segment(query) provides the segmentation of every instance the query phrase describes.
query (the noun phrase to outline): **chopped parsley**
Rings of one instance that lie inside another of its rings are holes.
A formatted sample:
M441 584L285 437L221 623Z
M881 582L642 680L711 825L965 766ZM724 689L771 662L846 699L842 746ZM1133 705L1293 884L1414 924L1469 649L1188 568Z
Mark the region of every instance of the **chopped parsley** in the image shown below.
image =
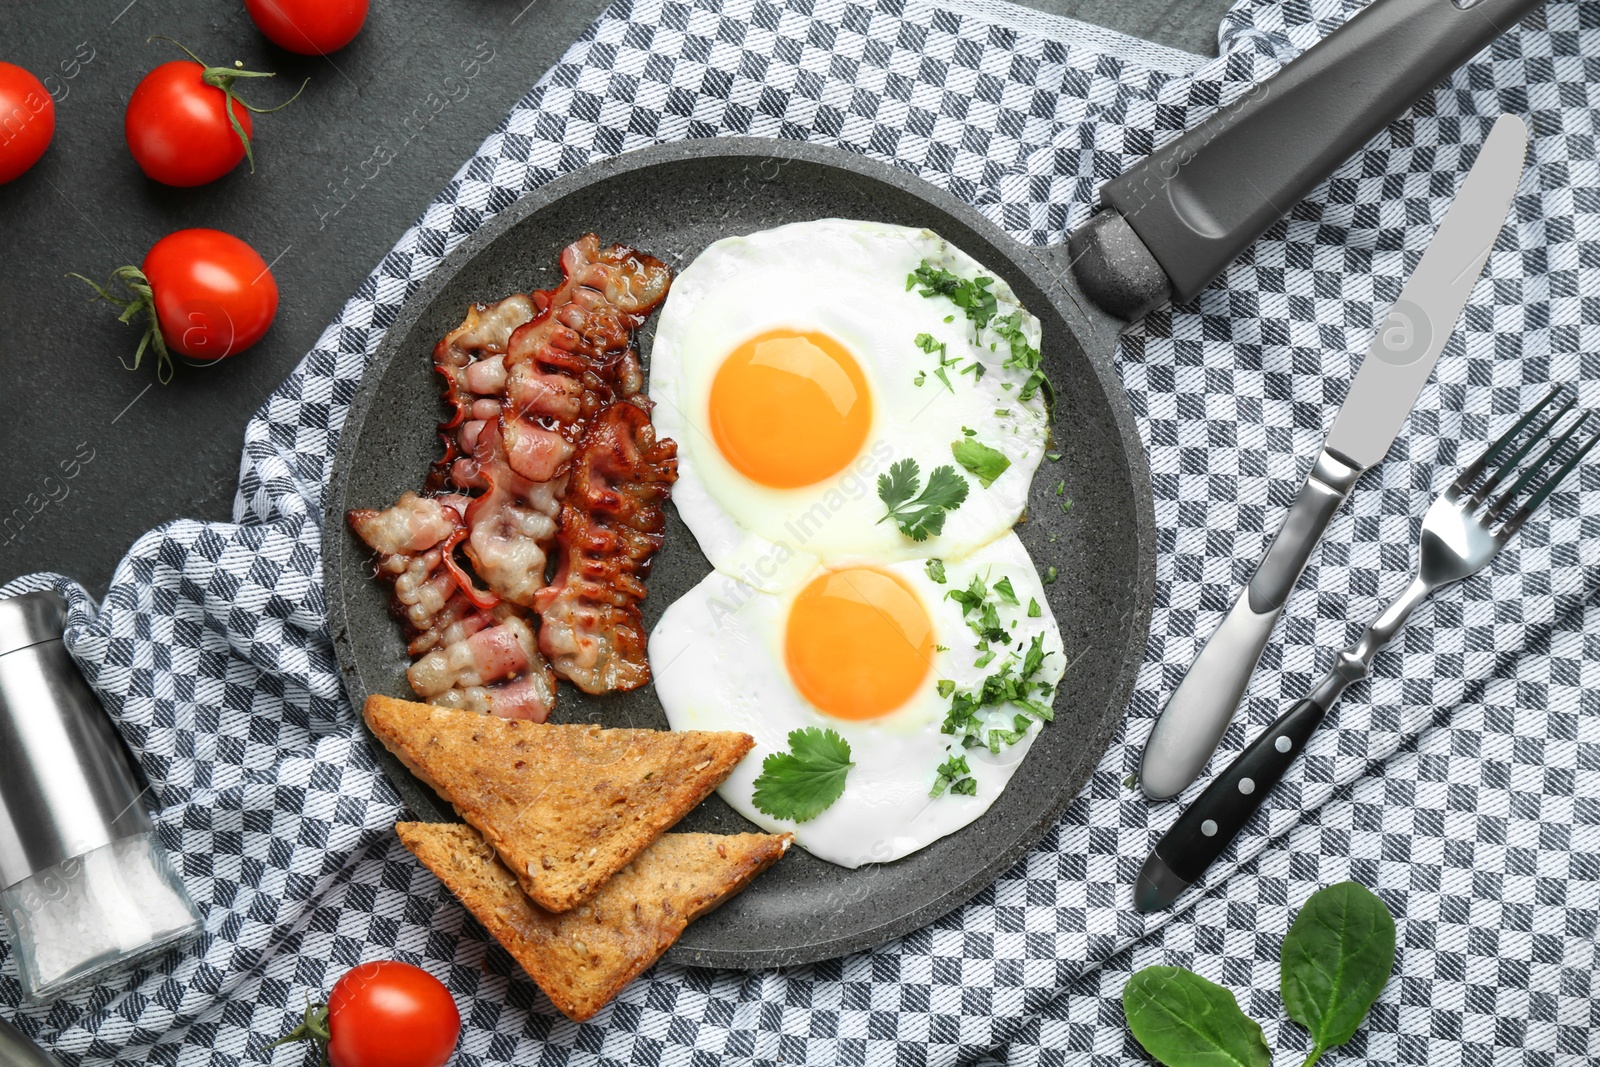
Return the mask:
M1013 605L1020 605L1008 576L1003 578L991 587L1000 597L1003 602Z
M978 479L983 488L987 488L1010 467L1010 460L1005 454L972 438L951 443L952 453L957 462Z
M938 584L945 584L947 580L945 569L942 560L938 558L929 558L925 564L925 570L929 579Z
M965 279L951 272L932 265L925 260L908 276L906 288L909 292L914 286L926 298L941 296L949 298L974 325L975 335L996 317L998 310L997 300L991 289L995 279L981 276L972 280Z
M1069 498L1061 502L1060 503L1060 508L1063 514L1069 514L1073 507L1073 500Z
M970 768L964 755L950 757L938 768L935 783L929 795L935 798L942 796L947 790L954 794L971 796L976 795L976 780L971 775Z
M950 464L937 467L930 472L926 486L919 494L920 472L915 460L904 459L893 464L888 473L879 476L877 485L880 498L887 508L887 514L878 522L893 519L900 531L914 541L921 542L942 531L946 512L954 510L965 500L969 490L968 484Z
M1056 582L1058 578L1057 568L1053 565L1049 565L1042 580L1042 584L1048 585Z
M1046 452L1046 458L1052 462L1058 462L1063 458L1063 454L1058 452Z
M997 298L992 290L996 280L986 276L966 279L924 260L907 278L907 292L916 287L924 298L946 297L960 309L972 325L974 343L978 342L983 330L988 329L1006 345L1008 354L1002 366L1028 372L1017 397L1024 401L1031 399L1041 388L1045 389L1047 405L1050 399L1048 382L1042 370L1042 353L1028 342L1023 326L1025 312L1020 309L1000 316ZM995 350L998 342L990 342L989 349Z
M915 339L915 344L924 352L937 357L940 365L934 371L935 376L954 394L954 388L945 369L959 362L959 358L952 358L947 356L947 346L926 333L919 333ZM925 378L925 373L919 371L919 379L914 383L920 385Z
M755 779L752 801L758 810L773 817L801 823L814 819L838 799L844 790L846 777L853 765L849 743L834 731L812 727L793 731L788 736L790 751L770 753L763 761L761 774Z
M981 607L987 595L988 590L984 578L975 574L965 590L953 589L946 593L947 599L953 600L962 606L964 616Z
M1042 613L1041 607L1036 599L1030 598L1027 614L1028 618L1037 618L1041 617Z

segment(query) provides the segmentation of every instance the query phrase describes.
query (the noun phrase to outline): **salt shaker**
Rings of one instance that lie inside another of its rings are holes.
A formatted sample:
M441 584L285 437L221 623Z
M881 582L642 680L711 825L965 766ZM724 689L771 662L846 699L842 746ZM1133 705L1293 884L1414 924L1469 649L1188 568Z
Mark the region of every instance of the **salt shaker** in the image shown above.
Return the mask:
M200 918L157 838L126 753L107 716L61 642L67 602L54 591L38 591L0 601L0 904L27 1000L35 1003L93 982L108 971L160 952L199 931Z

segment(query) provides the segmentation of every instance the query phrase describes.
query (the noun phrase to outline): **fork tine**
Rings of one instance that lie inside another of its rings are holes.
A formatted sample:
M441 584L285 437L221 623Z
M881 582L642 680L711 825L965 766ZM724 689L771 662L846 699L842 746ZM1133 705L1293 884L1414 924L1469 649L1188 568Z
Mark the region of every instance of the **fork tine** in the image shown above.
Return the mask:
M1503 539L1514 535L1538 509L1568 474L1577 467L1600 440L1600 431L1596 431L1578 449L1572 456L1553 472L1547 480L1521 508L1507 520L1499 536Z
M1526 468L1507 490L1491 503L1485 514L1486 520L1493 521L1509 510L1515 500L1542 472L1545 467L1588 422L1591 413L1585 412L1568 429L1554 439ZM1502 468L1502 471L1509 472L1510 468ZM1546 425L1547 432L1550 424Z
M1486 482L1471 494L1470 500L1473 508L1483 502L1518 465L1574 406L1576 398L1568 395L1566 401L1503 461L1497 463L1494 471ZM1490 463L1496 463L1499 453L1511 447L1523 432L1563 390L1557 385L1550 393L1504 434L1485 453L1457 482L1458 491L1464 491Z

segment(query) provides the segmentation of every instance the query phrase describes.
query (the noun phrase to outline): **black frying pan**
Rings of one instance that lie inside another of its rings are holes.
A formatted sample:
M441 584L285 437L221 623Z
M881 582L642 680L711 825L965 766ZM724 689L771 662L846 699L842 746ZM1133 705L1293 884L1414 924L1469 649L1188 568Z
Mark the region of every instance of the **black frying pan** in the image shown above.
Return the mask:
M437 448L433 427L443 413L429 355L436 340L459 322L468 303L553 285L558 251L584 231L632 244L681 268L713 240L795 221L836 215L932 228L1003 277L1043 323L1045 364L1058 396L1054 443L1064 458L1035 479L1029 519L1017 530L1039 567L1055 566L1061 578L1047 590L1068 651L1087 650L1059 690L1055 723L1042 733L1005 792L980 821L898 862L846 871L795 851L732 902L692 925L670 955L681 962L724 967L790 966L868 948L927 924L969 899L1025 854L1081 790L1118 724L1144 651L1154 580L1154 522L1145 455L1115 369L1115 340L1126 324L1162 302L1192 298L1281 215L1409 105L1534 6L1536 0L1482 0L1464 11L1447 0L1380 0L1235 106L1180 138L1102 190L1103 209L1061 246L1025 249L963 203L911 176L840 150L784 141L729 139L667 144L595 164L532 191L488 222L434 271L388 327L343 428L324 516L324 556L331 630L348 694L358 707L373 691L408 697L400 628L387 613L388 590L370 580L370 555L342 521L348 507L384 506L418 485ZM651 579L646 625L710 571L688 530L673 515ZM563 685L557 720L666 728L652 688L594 699ZM448 819L449 808L381 751L388 776L419 817ZM739 832L749 825L714 796L686 819L683 828ZM1053 487L1065 480L1076 506L1063 516Z

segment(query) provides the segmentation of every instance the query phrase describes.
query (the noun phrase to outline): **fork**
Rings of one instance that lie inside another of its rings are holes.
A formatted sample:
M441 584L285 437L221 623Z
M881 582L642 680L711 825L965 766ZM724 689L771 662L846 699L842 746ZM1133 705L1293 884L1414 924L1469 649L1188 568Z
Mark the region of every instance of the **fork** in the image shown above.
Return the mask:
M1333 668L1309 694L1276 720L1217 777L1156 845L1141 871L1134 890L1135 908L1146 913L1166 908L1217 859L1274 788L1346 688L1368 676L1375 655L1393 639L1417 607L1436 590L1482 571L1600 439L1600 429L1579 440L1591 417L1584 411L1559 435L1555 429L1577 402L1557 386L1482 454L1431 504L1422 524L1418 566L1407 588L1368 626L1356 644L1340 653ZM1549 442L1533 459L1523 463L1542 442ZM1507 479L1513 479L1506 490L1490 498Z

